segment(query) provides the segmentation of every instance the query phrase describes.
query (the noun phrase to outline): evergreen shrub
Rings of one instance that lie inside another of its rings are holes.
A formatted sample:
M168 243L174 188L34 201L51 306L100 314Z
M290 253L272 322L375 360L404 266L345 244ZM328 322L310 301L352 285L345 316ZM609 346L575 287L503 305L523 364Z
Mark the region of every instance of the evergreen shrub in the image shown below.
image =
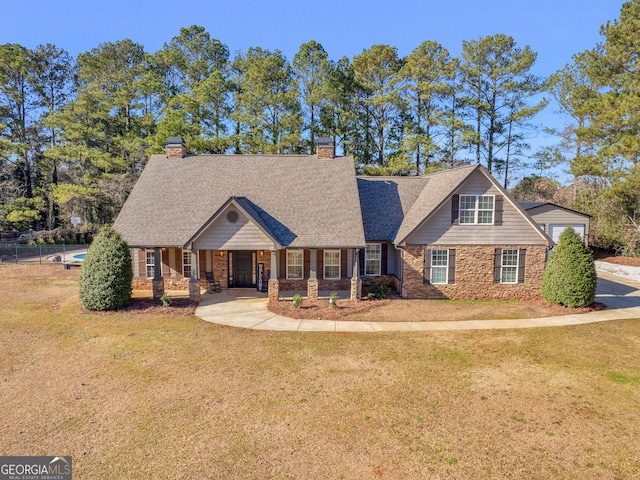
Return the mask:
M580 237L572 228L568 227L562 233L547 262L544 273L542 288L543 297L550 303L559 304L570 308L587 307L594 302L595 297L597 277L592 253L584 244Z
M80 299L83 306L90 310L116 310L129 304L132 293L132 281L133 277L132 262L129 247L120 234L109 226L105 226L95 238L82 265L80 281Z

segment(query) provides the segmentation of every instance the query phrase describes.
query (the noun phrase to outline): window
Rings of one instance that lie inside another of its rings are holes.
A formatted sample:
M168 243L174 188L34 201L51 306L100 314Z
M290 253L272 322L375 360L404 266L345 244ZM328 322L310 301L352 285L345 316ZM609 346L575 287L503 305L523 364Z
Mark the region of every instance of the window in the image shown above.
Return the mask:
M341 258L341 254L340 250L324 250L324 279L340 279L341 272L340 270Z
M364 274L368 276L376 276L381 274L381 244L367 244L365 251L365 265Z
M303 261L304 257L303 250L287 250L287 271L286 273L287 279L303 279Z
M155 260L154 251L146 251L146 272L147 278L154 278L155 276Z
M183 275L186 279L191 277L191 260L192 256L190 251L183 251L182 253Z
M448 260L449 254L448 249L433 249L431 252L431 272L430 276L432 284L444 284L448 283Z
M519 249L502 249L501 273L500 282L509 284L518 283L518 266Z
M459 224L493 224L494 206L494 196L490 195L460 195L459 214Z

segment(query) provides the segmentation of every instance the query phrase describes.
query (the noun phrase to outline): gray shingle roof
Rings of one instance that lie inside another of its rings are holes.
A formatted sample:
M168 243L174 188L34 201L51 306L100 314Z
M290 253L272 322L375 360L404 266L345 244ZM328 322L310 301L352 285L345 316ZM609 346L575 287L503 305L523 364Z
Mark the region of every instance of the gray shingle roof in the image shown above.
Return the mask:
M527 210L538 207L549 203L547 202L519 202L523 209Z
M362 176L357 178L365 236L366 240L388 241L392 242L407 213L424 188L428 181L428 177L368 177Z
M546 205L550 205L564 210L582 215L589 217L591 217L591 215L576 210L561 206L551 202L519 202L522 208L527 211L542 206Z
M353 159L349 157L329 159L318 159L314 156L300 155L273 156L269 155L203 155L170 160L163 155L155 155L150 158L141 176L116 220L114 226L131 246L183 247L209 219L232 197L266 230L284 246L297 247L362 247L365 243Z

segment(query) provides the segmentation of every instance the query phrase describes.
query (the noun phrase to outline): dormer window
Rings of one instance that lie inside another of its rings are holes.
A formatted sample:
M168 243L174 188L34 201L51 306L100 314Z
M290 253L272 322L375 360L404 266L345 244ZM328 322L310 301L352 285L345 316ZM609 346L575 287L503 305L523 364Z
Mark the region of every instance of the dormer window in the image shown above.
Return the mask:
M459 224L481 224L492 225L494 222L494 195L460 195L459 200Z

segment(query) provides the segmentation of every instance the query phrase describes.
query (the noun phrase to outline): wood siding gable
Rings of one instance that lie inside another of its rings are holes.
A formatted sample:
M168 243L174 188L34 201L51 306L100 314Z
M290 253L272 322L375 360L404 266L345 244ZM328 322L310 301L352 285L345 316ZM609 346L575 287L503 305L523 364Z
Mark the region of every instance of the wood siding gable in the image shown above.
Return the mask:
M262 229L247 215L232 202L224 208L216 217L202 232L194 241L194 247L199 250L268 250L277 248L274 240L264 233ZM237 213L237 221L231 221L227 216L233 211Z
M520 245L545 245L549 243L545 236L530 219L527 214L504 194L505 192L492 183L482 171L476 170L461 185L431 216L406 239L406 245L428 245L432 244L449 245L503 245L507 244ZM459 195L494 195L494 225L459 224L458 219Z

